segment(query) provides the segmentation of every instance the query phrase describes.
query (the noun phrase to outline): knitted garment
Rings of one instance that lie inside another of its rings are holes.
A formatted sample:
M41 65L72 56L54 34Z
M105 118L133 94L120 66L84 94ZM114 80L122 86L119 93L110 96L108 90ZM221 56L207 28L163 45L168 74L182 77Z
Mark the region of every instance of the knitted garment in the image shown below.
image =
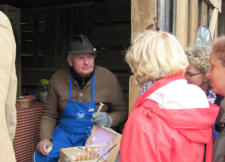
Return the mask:
M209 88L207 97L209 102L214 103L215 103L217 95L216 97L216 95L211 88L210 90Z
M154 83L150 81L145 83L144 84L140 91L140 95L141 95L150 88L153 84Z

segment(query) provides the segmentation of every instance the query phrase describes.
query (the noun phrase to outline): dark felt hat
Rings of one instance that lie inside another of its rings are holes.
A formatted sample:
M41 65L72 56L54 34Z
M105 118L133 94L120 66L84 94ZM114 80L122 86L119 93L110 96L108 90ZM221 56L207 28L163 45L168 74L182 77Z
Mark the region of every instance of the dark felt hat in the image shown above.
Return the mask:
M68 54L93 54L97 51L96 50L92 44L84 34L80 34L78 35L74 35L70 43Z

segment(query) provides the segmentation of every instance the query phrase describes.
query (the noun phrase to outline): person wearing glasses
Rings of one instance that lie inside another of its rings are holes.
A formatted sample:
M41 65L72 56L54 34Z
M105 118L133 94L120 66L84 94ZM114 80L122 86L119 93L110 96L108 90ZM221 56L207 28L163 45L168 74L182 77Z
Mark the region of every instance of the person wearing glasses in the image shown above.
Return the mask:
M208 98L208 99L211 103L215 103L217 96L213 91L210 85L210 82L206 75L209 69L209 63L210 51L210 47L206 46L204 47L196 47L193 49L189 49L184 52L186 53L189 63L189 67L188 65L187 69L185 73L185 76L189 84L194 84L200 87L206 94Z
M206 93L209 103L210 102L220 106L220 107L224 107L224 104L220 105L221 101L222 101L223 97L217 94L212 90L210 82L208 78L207 77L207 73L210 67L209 60L211 49L209 46L204 46L200 47L194 47L196 48L186 50L185 52L189 61L189 65L185 73L185 76L188 81L188 83L197 85L198 86ZM216 140L219 134L220 126L217 124L215 124L214 127L214 140Z
M50 86L48 92L46 104L40 122L40 141L37 146L37 151L34 153L33 160L37 162L44 162L49 161L54 162L58 162L60 148L79 146L83 146L91 132L93 124L95 125L115 128L125 121L128 113L128 108L123 96L123 92L115 75L105 68L95 65L95 60L96 52L94 47L85 35L80 34L74 36L70 44L70 48L68 53L67 60L69 67L58 71L54 73L50 81ZM101 112L96 113L100 103L104 104Z
M121 141L120 154L119 162L202 162L205 157L205 162L211 162L212 158L212 129L219 110L217 106L209 102L204 92L197 86L192 84L188 84L185 78L184 73L188 65L188 60L181 46L174 35L164 32L147 30L136 35L131 45L126 54L126 60L134 74L136 81L140 86L150 81L153 83L143 94L138 97L125 125Z

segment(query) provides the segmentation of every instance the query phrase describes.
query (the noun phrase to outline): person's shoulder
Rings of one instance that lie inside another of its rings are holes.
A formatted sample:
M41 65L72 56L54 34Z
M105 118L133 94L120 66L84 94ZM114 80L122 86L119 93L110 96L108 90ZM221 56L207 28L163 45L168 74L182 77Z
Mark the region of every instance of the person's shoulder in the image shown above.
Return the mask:
M180 105L182 105L186 108L208 108L209 106L208 100L206 95L205 93L200 87L193 84L189 84L187 83L182 86L182 85L175 90L173 91L176 91L178 95L175 94L175 96Z
M70 72L69 68L62 68L53 73L53 74L52 78L65 78L62 76L67 76L68 75L69 77Z
M113 74L114 76L114 73L108 69L104 67L97 65L96 64L95 69L97 73L100 72L104 72L108 74Z
M148 98L156 101L160 103L163 108L171 109L180 108L178 109L187 108L202 108L209 107L208 101L205 92L199 87L193 84L188 84L186 80L184 79L180 79L171 82L158 89L148 97Z
M113 72L106 68L101 66L96 65L95 68L95 73L98 77L99 76L103 77L103 75L105 79L107 77L112 78L116 78L116 76Z
M0 10L0 15L1 21L3 19L4 20L8 20L8 17L1 11Z
M5 26L4 27L9 29L11 32L12 30L11 24L8 17L1 11L0 12L0 22L1 26Z

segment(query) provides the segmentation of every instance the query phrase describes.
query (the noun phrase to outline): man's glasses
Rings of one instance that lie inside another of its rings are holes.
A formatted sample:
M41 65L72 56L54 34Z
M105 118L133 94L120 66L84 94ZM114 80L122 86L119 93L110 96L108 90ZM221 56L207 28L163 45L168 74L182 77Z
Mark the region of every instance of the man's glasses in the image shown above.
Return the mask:
M201 72L197 73L193 73L195 74L189 72L185 72L185 76L193 77L194 76L201 74Z

